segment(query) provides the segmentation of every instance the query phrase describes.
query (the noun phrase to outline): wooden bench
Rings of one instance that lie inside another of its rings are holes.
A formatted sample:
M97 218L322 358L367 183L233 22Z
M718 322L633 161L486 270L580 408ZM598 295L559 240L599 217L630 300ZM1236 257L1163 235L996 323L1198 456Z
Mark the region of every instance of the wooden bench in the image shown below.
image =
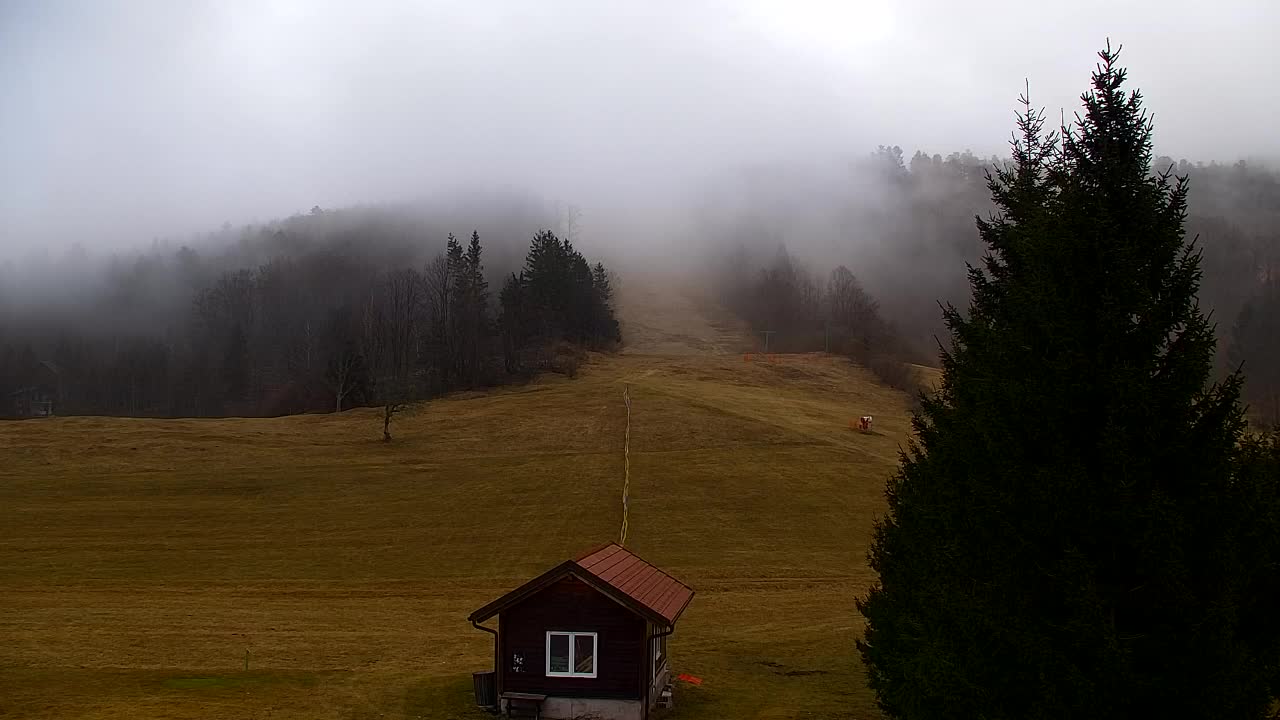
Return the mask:
M500 697L506 701L506 717L532 717L536 720L540 720L541 707L547 696L543 694L504 692Z

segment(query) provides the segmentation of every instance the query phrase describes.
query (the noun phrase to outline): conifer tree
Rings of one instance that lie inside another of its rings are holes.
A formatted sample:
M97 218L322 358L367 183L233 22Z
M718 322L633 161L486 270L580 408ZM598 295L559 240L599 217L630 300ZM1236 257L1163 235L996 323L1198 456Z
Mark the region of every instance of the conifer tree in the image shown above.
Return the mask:
M607 270L601 262L592 267L570 241L562 240L549 231L542 230L532 240L521 274L508 278L500 295L503 341L509 369L518 365L518 350L527 344L542 345L564 341L600 347L620 341L620 330L613 313L611 289Z
M470 278L470 286L477 312L482 315L487 314L488 300L488 285L484 275L484 267L482 259L483 250L479 240L478 231L473 230L466 256L466 265Z
M446 250L446 262L448 282L450 290L448 305L448 326L446 330L445 347L451 373L456 377L463 377L465 360L463 344L463 331L468 319L464 310L470 291L470 274L466 269L466 260L461 244L451 232L447 237Z
M608 272L602 263L598 262L592 268L593 309L594 313L593 334L598 342L607 343L616 343L621 341L620 326L614 317L613 298L613 291Z
M1211 327L1196 303L1200 256L1183 234L1187 180L1151 172L1151 126L1138 93L1124 91L1125 73L1108 45L1074 127L1049 136L1025 97L1012 164L989 179L998 215L977 225L988 249L982 268L970 268L972 296L968 313L945 309L952 342L942 356L943 380L914 420L916 437L887 487L889 512L876 526L869 560L880 581L858 605L869 624L859 648L883 710L897 718L1033 718L1262 717L1276 685L1278 624L1260 601L1276 583L1275 554L1247 541L1267 527L1254 501L1275 497L1273 473L1237 471L1242 424L1238 375L1209 384L1215 345Z
M507 372L513 374L521 372L520 351L525 345L527 317L527 309L525 299L525 281L523 273L518 276L512 273L505 282L499 294L500 312L498 323L502 341L505 368Z
M489 298L488 285L484 277L484 268L482 260L482 248L479 241L478 232L474 230L464 259L466 279L466 292L464 314L465 361L470 382L473 386L479 384L484 368L484 352L489 336L488 302Z
M594 339L594 330L596 326L596 298L593 288L593 277L591 267L580 253L567 244L566 240L566 254L569 259L569 282L567 288L568 295L566 306L569 314L568 327L571 339L578 343L588 343Z

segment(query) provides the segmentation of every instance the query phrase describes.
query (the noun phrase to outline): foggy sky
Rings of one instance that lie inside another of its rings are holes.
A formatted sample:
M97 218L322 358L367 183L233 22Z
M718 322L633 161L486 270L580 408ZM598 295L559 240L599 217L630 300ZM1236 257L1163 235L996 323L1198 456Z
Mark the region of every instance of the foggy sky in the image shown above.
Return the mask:
M1273 74L1280 62L1273 40L1280 23L1280 4L1263 0L1085 0L1071 4L911 0L907 2L495 1L428 2L0 0L0 255L76 242L100 249L278 217L311 208L410 199L461 186L528 190L549 201L582 208L586 231L634 243L662 230L655 220L709 177L738 165L863 155L881 143L945 154L967 148L980 155L1004 154L1025 77L1036 105L1073 112L1104 39L1124 44L1123 61L1155 114L1157 152L1195 160L1276 159L1280 148L1272 121L1280 102Z

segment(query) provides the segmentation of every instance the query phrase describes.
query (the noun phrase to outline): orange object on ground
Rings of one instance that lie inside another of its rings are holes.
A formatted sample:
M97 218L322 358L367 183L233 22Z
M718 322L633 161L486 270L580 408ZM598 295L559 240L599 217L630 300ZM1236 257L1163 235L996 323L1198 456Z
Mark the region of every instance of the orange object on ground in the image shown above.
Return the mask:
M677 679L696 685L700 685L704 682L702 679L697 677L686 674L677 674Z

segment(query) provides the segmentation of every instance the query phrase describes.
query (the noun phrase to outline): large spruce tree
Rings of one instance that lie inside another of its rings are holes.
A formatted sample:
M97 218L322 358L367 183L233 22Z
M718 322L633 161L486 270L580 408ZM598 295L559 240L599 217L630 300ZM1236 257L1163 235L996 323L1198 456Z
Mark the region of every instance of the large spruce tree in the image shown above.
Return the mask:
M1235 472L1242 429L1238 376L1209 384L1216 341L1196 301L1200 257L1183 233L1187 180L1151 171L1151 125L1137 92L1124 91L1125 73L1108 45L1074 127L1049 135L1026 99L1012 163L989 180L998 214L977 224L989 251L981 268L970 268L972 298L968 313L946 309L952 344L942 355L943 381L914 420L916 437L887 488L889 512L876 526L870 557L880 581L858 605L869 623L859 648L883 710L898 718L1064 718L1261 717L1275 689L1277 628L1264 599L1275 600L1275 557L1250 540L1275 529L1255 507L1258 497L1274 498L1274 474Z

